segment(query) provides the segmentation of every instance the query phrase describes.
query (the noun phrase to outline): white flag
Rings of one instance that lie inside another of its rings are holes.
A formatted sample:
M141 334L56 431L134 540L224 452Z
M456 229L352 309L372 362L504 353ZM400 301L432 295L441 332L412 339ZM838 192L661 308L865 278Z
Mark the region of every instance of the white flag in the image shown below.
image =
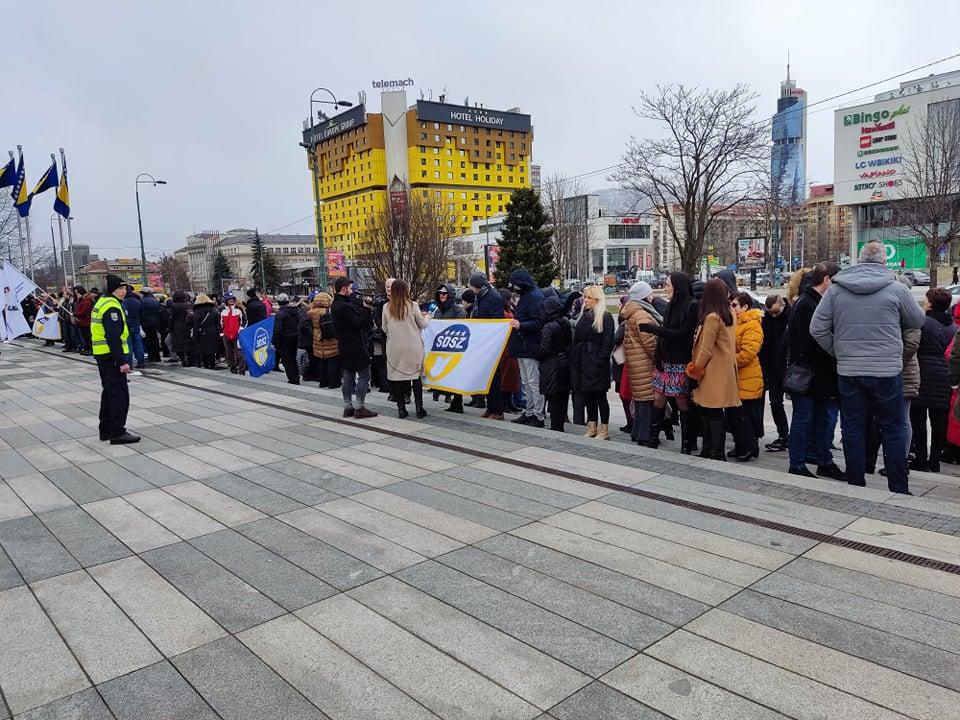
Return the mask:
M59 318L56 312L49 310L42 306L38 311L34 324L33 333L36 337L46 340L61 340Z
M476 319L472 320L431 320L424 334L425 359L424 363L425 387L464 394L486 394L511 332L509 320Z
M23 314L20 302L36 289L36 285L27 279L8 262L0 262L0 299L3 303L1 323L4 327L0 331L0 340L11 340L23 335L30 334L30 327Z

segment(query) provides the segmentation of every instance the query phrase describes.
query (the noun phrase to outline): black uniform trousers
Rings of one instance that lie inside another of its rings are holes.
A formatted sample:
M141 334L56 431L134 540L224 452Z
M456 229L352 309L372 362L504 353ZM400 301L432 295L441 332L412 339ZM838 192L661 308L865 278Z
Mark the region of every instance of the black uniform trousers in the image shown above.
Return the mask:
M119 371L119 366L110 355L96 356L102 386L102 390L99 417L99 428L100 436L110 439L121 436L126 432L125 428L129 407L129 393L127 376Z

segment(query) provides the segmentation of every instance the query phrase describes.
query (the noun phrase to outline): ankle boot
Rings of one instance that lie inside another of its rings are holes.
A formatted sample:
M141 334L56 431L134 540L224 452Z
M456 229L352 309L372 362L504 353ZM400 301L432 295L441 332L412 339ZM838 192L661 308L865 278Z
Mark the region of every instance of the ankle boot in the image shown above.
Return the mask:
M609 432L607 424L602 423L598 425L596 437L601 440L609 440Z
M709 421L710 436L710 455L711 459L720 460L725 460L725 426L723 418Z
M402 402L397 402L398 413L398 417L401 419L407 418L409 414L406 408L406 404Z
M705 458L711 458L711 445L710 422L707 416L703 414L700 415L701 432L703 439L703 445L698 457Z
M583 436L590 438L593 438L597 436L597 423L592 421L587 423L586 431Z
M690 411L679 410L679 417L681 432L681 454L691 455L696 450L697 438L693 424L693 419Z
M649 438L646 445L651 448L655 448L659 447L660 442L659 438L661 429L661 425L664 419L665 413L665 408L658 408L655 406L651 409L650 420Z

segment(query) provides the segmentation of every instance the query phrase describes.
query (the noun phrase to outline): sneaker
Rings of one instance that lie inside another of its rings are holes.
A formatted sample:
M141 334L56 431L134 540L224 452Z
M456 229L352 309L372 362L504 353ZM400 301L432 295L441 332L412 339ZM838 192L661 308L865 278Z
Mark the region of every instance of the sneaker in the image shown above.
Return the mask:
M846 481L846 476L843 470L842 470L834 463L827 465L818 465L816 475L820 477L824 477L840 481Z
M364 407L362 407L354 410L354 417L358 419L372 418L377 416L378 414Z
M534 417L530 417L526 425L530 427L540 428L544 428L545 426L544 420L538 419Z
M348 407L344 409L343 413L343 417L346 418L354 417L355 413L355 411L353 407Z
M517 424L525 425L530 423L536 417L523 414L510 422Z
M784 438L778 438L772 442L765 445L765 449L769 452L777 452L784 451L788 449L788 440Z
M793 467L789 468L788 473L790 474L807 477L817 477L805 466L801 466L797 467Z

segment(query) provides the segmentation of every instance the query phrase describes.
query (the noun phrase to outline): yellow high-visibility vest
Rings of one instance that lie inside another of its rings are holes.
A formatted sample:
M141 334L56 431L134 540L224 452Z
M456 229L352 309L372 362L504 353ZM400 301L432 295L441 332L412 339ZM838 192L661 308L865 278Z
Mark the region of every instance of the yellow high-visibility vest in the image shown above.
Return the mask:
M106 338L102 319L105 312L111 309L116 309L123 320L123 329L121 335L122 350L125 355L129 353L128 339L129 331L122 305L114 295L103 295L96 303L91 314L91 323L90 327L93 355L106 355L110 353L109 347Z

